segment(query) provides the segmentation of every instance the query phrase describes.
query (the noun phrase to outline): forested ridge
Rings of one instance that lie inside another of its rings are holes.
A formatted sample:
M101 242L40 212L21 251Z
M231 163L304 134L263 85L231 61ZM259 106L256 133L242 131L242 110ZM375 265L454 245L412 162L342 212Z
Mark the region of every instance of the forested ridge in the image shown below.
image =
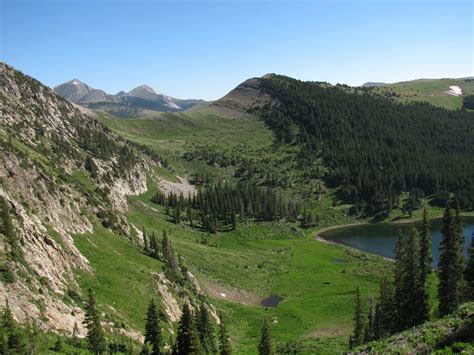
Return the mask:
M322 158L324 163L330 170L326 178L328 185L338 187L341 198L355 205L355 212L363 211L370 214L389 213L402 192L422 191L425 196L434 194L436 199L444 205L450 193L454 193L463 209L473 209L474 202L474 113L462 110L450 111L425 104L397 104L385 98L372 95L366 90L349 90L345 87L313 82L304 82L279 75L272 75L260 80L261 90L273 99L264 105L253 109L274 132L276 141L300 146L298 166L305 170L318 158Z

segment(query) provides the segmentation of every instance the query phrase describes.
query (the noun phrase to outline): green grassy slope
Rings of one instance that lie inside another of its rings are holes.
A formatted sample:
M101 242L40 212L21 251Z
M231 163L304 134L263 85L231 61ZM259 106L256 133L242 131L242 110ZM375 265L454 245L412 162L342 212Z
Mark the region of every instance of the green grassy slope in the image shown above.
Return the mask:
M261 321L266 314L276 321L273 326L277 343L292 339L302 339L307 347L340 351L346 349L347 337L350 331L355 288L360 285L365 294L369 289L375 292L379 275L387 261L377 257L367 257L357 253L348 252L345 248L315 241L309 229L303 237L290 225L276 223L258 224L252 223L240 224L235 231L223 233L209 238L212 246L198 243L203 234L184 225L176 226L169 221L162 208L149 202L155 191L151 185L149 192L141 196L128 198L132 207L126 217L139 228L143 226L160 234L163 228L169 230L174 246L179 253L185 256L189 268L196 275L206 291L213 296L218 307L223 309L229 324L234 345L239 353L255 353ZM158 153L170 160L173 167L173 173L188 174L201 167L202 162L184 162L181 154L187 150L190 143L204 144L208 142L231 149L243 145L245 154L253 155L257 149L269 149L272 143L272 135L260 122L252 118L236 119L212 116L197 111L190 114L163 115L159 117L125 120L117 120L112 117L102 116L103 122L132 141L150 146ZM340 207L332 208L330 194L319 203L318 209L326 211L327 217L320 226L350 222ZM263 310L258 303L272 293L286 298L276 309ZM219 167L210 167L215 171L226 170ZM343 260L343 264L335 264L335 260ZM167 169L158 172L162 177Z
M459 86L462 90L463 96L474 94L474 80L461 78L459 79L422 79L391 84L384 86L370 89L375 93L383 95L390 95L395 92L395 98L402 102L416 102L420 101L429 103L433 105L450 109L460 109L462 106L462 96L454 96L446 93L450 86Z
M156 188L151 182L149 191L142 195L129 198L130 208L126 218L138 227L161 234L162 229L167 229L177 252L185 257L187 265L213 300L214 304L223 311L230 328L233 344L238 353L255 353L262 319L266 316L270 317L276 344L291 340L301 341L306 351L340 353L347 350L347 341L352 325L355 289L359 285L364 296L377 292L379 276L389 268L390 261L315 240L313 234L324 227L357 222L354 218L347 215L348 206L337 203L333 206L334 190L330 189L319 199L313 198L308 208L320 216L318 227L304 230L287 223L251 223L239 224L236 230L208 237L184 223L176 225L171 222L162 207L150 202ZM125 120L99 113L101 121L114 131L134 142L148 146L169 162L169 166L155 169L155 174L172 181L177 175L189 177L198 170L206 170L223 178L233 179L234 168L205 162L199 159L185 160L182 155L195 147L207 145L219 155L248 157L285 171L291 171L292 152L286 148L273 145L273 135L262 122L250 116L236 118L220 116L205 108L177 114L161 114L150 117ZM258 303L269 295L279 295L286 299L276 308L263 309ZM292 184L285 191L290 194L300 195L307 193L306 186ZM408 218L395 208L387 221L402 221ZM439 215L442 210L432 206L429 210L430 215ZM421 217L421 209L413 212L412 218ZM422 202L428 207L429 198ZM402 204L408 196L402 196Z
M350 331L355 287L360 286L363 292L376 291L379 274L390 262L375 256L369 256L338 246L316 241L310 232L305 236L299 236L286 224L269 224L265 225L250 223L240 226L234 231L210 237L211 244L216 243L217 247L198 243L201 233L183 225L177 226L167 221L162 207L153 204L148 199L153 195L151 191L144 195L130 198L131 208L127 216L132 223L160 233L163 228L169 230L175 250L186 258L188 267L196 275L206 291L218 298L215 302L223 311L229 323L233 343L238 353L255 353L260 324L264 316L270 316L275 322L272 327L277 342L293 339L303 339L311 346L342 351L346 349L347 337ZM261 300L273 294L286 298L277 308L264 310L259 304ZM221 293L232 299L231 303L225 300Z
M372 353L385 353L387 352L401 354L423 353L444 354L472 354L474 350L474 303L466 303L454 314L447 317L426 323L422 325L392 336L385 340L372 342L355 349L355 352Z

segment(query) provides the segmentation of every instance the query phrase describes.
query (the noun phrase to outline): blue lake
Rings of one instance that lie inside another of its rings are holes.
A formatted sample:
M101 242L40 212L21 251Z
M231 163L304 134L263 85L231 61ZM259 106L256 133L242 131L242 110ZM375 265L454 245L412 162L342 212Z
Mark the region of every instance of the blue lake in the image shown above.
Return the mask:
M399 233L400 229L407 232L411 229L411 224L376 224L372 225L363 225L351 227L343 227L322 233L321 237L331 241L352 247L362 251L379 255L389 258L393 258L395 246ZM442 219L436 219L431 221L430 232L432 240L433 266L436 267L439 259L439 246L441 239L441 233ZM464 246L464 253L467 257L467 247L470 243L472 237L474 222L474 217L464 217L463 222ZM418 222L414 224L420 231L422 223Z

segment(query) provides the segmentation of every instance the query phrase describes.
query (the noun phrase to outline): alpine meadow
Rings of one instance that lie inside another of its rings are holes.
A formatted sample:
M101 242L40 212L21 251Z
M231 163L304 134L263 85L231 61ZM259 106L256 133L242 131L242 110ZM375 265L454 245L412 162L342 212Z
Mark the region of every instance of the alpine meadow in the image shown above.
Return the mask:
M432 2L342 2L184 1L99 1L3 0L0 6L0 213L0 354L221 354L474 354L474 61L471 1Z

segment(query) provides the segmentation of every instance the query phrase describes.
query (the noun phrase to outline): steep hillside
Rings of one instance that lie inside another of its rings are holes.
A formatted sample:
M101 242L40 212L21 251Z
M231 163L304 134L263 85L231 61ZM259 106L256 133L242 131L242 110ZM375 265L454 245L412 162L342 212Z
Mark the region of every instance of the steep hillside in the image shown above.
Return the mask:
M372 342L360 347L354 349L353 354L363 354L384 353L388 352L395 353L422 353L449 354L454 353L471 354L474 350L474 303L467 303L460 307L456 314L434 321L426 323L422 325L392 336L385 340Z
M323 83L303 82L282 76L272 75L259 80L260 94L272 98L263 104L254 103L250 110L260 116L273 131L277 142L291 145L299 149L298 158L300 169L305 169L319 158L329 170L325 180L329 186L338 187L342 199L355 205L354 213L363 212L370 214L388 213L392 210L393 202L404 192L419 190L423 196L433 195L442 200L442 194L455 193L465 209L473 209L473 167L474 143L472 132L474 128L473 113L441 109L425 104L398 104L384 98L368 94L363 90L356 90L342 86L331 86Z
M105 225L124 231L130 228L124 220L118 219L114 211L126 210L125 194L139 194L146 190L146 173L149 165L124 144L123 140L112 134L94 119L83 115L69 103L41 84L6 65L1 63L1 89L0 94L2 117L0 136L2 153L0 157L1 193L12 212L15 228L25 258L8 261L8 269L15 277L16 281L0 289L2 300L8 299L16 316L20 319L25 317L23 310L28 309L28 315L44 321L44 328L65 329L72 330L74 322L81 323L82 311L73 304L67 304L62 297L70 291L78 288L74 274L76 267L91 273L90 265L73 243L72 235L93 232L93 215Z
M151 157L140 152L140 147L131 145L98 122L95 117L86 115L37 81L2 63L0 82L0 108L2 115L0 130L0 189L2 216L0 264L0 304L8 302L16 320L22 323L32 318L43 331L51 330L70 335L77 324L79 337L85 335L83 301L87 288L93 287L99 298L106 320L105 330L110 334L125 335L137 340L141 339L142 316L150 299L159 296L159 303L171 321L175 322L181 313L180 306L183 301L197 295L198 286L190 274L183 272L184 278L189 277L189 284L178 285L168 279L163 271L164 263L142 254L143 233L128 221L124 213L129 210L128 196L142 194L148 190L148 185L154 178L154 170L162 165L156 156ZM145 300L134 308L130 303L133 294L140 295ZM102 295L99 285L106 286Z

